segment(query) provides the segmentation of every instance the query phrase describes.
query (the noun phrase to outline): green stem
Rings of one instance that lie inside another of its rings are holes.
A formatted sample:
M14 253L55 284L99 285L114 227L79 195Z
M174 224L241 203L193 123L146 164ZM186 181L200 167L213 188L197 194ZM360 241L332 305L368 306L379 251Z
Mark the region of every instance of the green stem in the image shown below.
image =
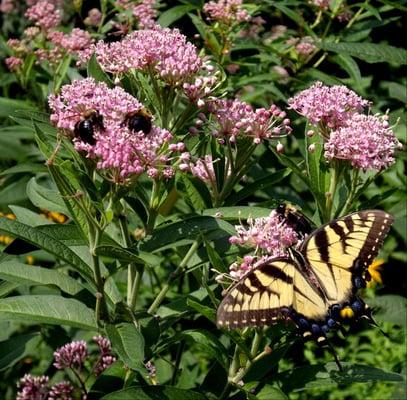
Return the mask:
M144 271L144 266L140 265L138 269L136 269L136 272L131 292L128 304L131 310L134 310L136 306L137 297L139 290L143 273Z
M124 246L127 248L131 246L131 239L128 228L127 218L121 213L118 218L119 224ZM130 305L132 293L133 283L135 281L136 271L136 267L134 263L128 263L127 284L127 304Z
M77 371L72 367L68 368L71 370L79 382L80 385L83 391L84 397L86 398L88 392L87 391L85 383Z
M333 163L333 167L331 169L331 176L329 189L327 193L326 192L325 211L324 222L328 222L331 218L333 204L334 198L336 191L337 186L339 177L339 167L337 163Z
M341 211L341 215L346 215L349 211L352 204L354 200L354 197L356 193L358 187L359 175L359 170L355 169L353 171L350 191L344 206Z
M174 363L174 368L171 380L171 386L175 386L177 380L177 376L179 371L179 368L182 356L183 351L185 346L185 342L182 340L178 345L176 356L175 365Z
M104 280L101 273L99 257L94 253L98 245L100 240L101 232L97 227L93 235L91 235L90 242L90 249L93 265L94 277L96 284L97 289L96 298L96 305L95 310L96 320L99 327L100 324L100 320L108 317L108 313L104 291Z
M184 269L190 259L194 254L198 248L200 241L196 240L192 245L187 253L181 262L178 267L169 277L167 282L163 286L161 290L158 294L154 301L149 308L147 312L150 314L154 314L157 309L164 299L171 286L172 283L179 275Z

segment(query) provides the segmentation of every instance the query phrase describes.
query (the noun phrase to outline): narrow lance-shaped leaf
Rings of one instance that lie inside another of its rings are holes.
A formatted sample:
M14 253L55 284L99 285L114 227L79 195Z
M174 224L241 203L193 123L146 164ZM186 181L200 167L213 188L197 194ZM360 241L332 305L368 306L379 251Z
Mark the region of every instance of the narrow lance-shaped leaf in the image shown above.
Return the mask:
M92 286L94 286L91 268L78 256L68 247L59 241L35 228L28 226L17 221L4 218L0 218L0 230L10 235L17 237L37 246L61 259L66 262L79 272Z
M7 320L33 322L60 325L66 325L88 330L97 330L97 325L94 316L94 312L78 300L65 298L53 295L25 295L21 296L10 297L0 300L0 320Z
M14 261L3 261L0 265L0 278L8 281L32 285L54 285L58 287L63 291L71 295L75 295L84 288L78 281L65 274L58 271L37 266L28 265Z

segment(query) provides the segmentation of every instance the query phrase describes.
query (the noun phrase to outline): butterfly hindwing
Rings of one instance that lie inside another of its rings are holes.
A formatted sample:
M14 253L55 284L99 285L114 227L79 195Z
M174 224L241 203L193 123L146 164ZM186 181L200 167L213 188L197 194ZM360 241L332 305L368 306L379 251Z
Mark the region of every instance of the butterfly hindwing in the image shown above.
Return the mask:
M230 328L241 328L247 326L255 326L270 325L277 317L280 313L282 307L289 307L292 305L293 293L292 286L295 269L294 262L287 258L277 258L267 263L261 265L249 272L237 283L229 289L218 309L217 316L217 320L218 326L222 326Z

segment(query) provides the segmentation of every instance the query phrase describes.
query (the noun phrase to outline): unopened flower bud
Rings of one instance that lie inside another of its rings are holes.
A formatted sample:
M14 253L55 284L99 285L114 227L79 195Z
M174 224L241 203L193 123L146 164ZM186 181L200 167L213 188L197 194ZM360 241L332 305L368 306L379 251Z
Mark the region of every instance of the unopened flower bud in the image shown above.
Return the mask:
M276 151L279 153L283 153L284 151L284 146L283 144L279 142L276 147Z

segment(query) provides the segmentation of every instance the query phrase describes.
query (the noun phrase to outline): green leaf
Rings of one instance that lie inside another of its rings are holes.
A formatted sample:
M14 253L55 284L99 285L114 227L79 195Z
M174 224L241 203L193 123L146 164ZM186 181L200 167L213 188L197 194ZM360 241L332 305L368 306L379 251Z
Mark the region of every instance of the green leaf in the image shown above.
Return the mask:
M390 372L377 368L365 365L361 365L341 362L344 371L340 371L334 362L323 365L315 365L295 368L291 370L280 373L277 377L282 383L282 390L285 392L290 392L294 390L304 390L316 387L332 386L336 387L338 384L347 385L354 382L368 382L381 381L398 382L403 380L403 376L397 373Z
M406 319L407 311L407 299L401 296L388 294L390 295L385 295L377 296L373 298L367 300L368 305L374 309L374 317L378 320L384 322L389 322L400 326L407 330L407 323Z
M48 166L49 170L62 197L69 214L75 222L78 227L80 228L84 238L88 237L87 233L88 229L87 216L82 208L81 197L83 194L77 197L78 193L82 193L81 187L72 177L71 170L72 172L72 162L67 160L57 166L54 164Z
M232 205L237 203L254 194L255 192L263 190L269 187L274 185L282 180L286 177L290 175L291 171L289 169L285 169L270 174L253 182L253 183L247 185L236 193L229 196L226 201L226 205Z
M23 296L9 297L0 300L0 320L6 320L32 322L60 325L66 325L87 330L97 330L97 325L94 316L94 312L78 300L65 298L60 296L48 295L25 295Z
M347 72L349 76L354 82L354 83L360 92L360 90L362 85L362 79L360 70L358 65L352 57L348 55L344 54L339 54L335 56L332 59Z
M47 172L47 168L42 164L26 163L21 163L5 170L0 173L0 175L16 174L23 173L28 173L32 174L41 173Z
M258 400L271 400L269 399L278 400L289 400L289 399L285 393L281 391L282 390L277 387L273 386L269 384L267 384L256 394L255 398Z
M226 235L227 234L234 234L235 232L232 226L226 222L218 219L205 216L200 216L196 217L186 218L184 220L175 222L162 227L158 227L151 235L144 239L140 245L140 249L147 252L155 251L169 245L172 247L185 244L184 238L189 242L196 240L197 236L207 234L213 231L219 231Z
M10 183L1 190L0 191L0 206L6 207L11 204L18 204L23 203L27 201L26 188L25 190L29 177L24 177L11 183Z
M113 258L126 262L134 262L144 264L146 263L153 266L155 265L159 265L161 261L161 258L152 254L144 252L138 252L133 249L127 249L120 246L118 244L114 245L104 245L96 247L96 254Z
M327 51L331 51L342 54L346 54L363 60L369 63L376 63L383 62L392 63L400 65L404 65L407 64L407 50L384 44L366 43L355 43L341 42L337 43L331 42L322 42L317 44L320 48Z
M57 271L37 266L29 265L13 261L4 261L0 263L0 278L5 280L22 284L35 285L55 285L63 291L73 296L85 288L75 280L67 275Z
M182 183L183 189L186 193L185 200L193 209L198 211L206 208L211 205L210 195L208 190L206 186L202 181L197 178L191 177L186 176L188 175L182 175L181 179L177 182Z
M167 27L169 26L181 18L189 12L197 8L197 6L192 4L187 4L183 5L179 5L171 8L163 12L158 19L157 24L163 27Z
M399 188L396 187L385 191L384 193L378 194L374 196L370 199L366 201L362 202L360 209L371 209L375 208L383 201L387 199L393 195L395 193L399 191Z
M209 332L204 330L188 330L182 332L180 336L184 337L187 341L191 341L203 348L205 353L208 358L214 358L227 370L227 358L226 360L227 351L221 342L213 335Z
M209 400L202 394L194 391L181 389L168 386L160 386L151 386L131 387L105 395L101 400L175 400Z
M132 369L146 374L146 370L143 363L144 355L144 339L140 332L136 328L134 324L126 323L115 325L110 324L106 326L106 332L111 342L113 347L118 354L121 360Z
M9 339L0 343L0 371L7 369L11 367L16 363L25 357L29 351L30 347L36 347L39 343L41 339L40 335L36 333L21 335Z
M77 255L68 247L59 241L35 228L29 226L16 221L4 218L0 218L0 230L10 235L24 240L27 242L39 247L60 259L66 262L79 272L94 287L92 276L93 276L91 268Z
M28 110L33 110L34 106L27 102L27 101L11 99L2 97L0 97L0 117L8 117L11 115L17 110L23 109Z
M208 256L210 262L212 266L213 267L217 270L221 272L228 272L229 270L224 263L220 255L219 254L211 244L205 238L204 241L205 246Z
M387 87L387 88L389 92L389 96L394 99L396 99L402 102L403 103L407 103L407 93L405 85L400 84L395 82L382 82L383 86Z
M34 176L28 183L26 189L27 195L31 202L38 208L50 211L58 212L63 214L68 215L67 207L65 207L64 202L60 195L58 191L49 189L42 186L38 184Z
M192 308L200 314L202 315L212 322L216 322L216 311L211 308L203 305L193 300L188 298L187 301L187 305Z
M92 77L98 82L102 82L106 83L109 87L113 87L113 83L109 76L103 70L97 61L96 56L94 55L93 54L89 61L87 67L87 75L88 77Z

